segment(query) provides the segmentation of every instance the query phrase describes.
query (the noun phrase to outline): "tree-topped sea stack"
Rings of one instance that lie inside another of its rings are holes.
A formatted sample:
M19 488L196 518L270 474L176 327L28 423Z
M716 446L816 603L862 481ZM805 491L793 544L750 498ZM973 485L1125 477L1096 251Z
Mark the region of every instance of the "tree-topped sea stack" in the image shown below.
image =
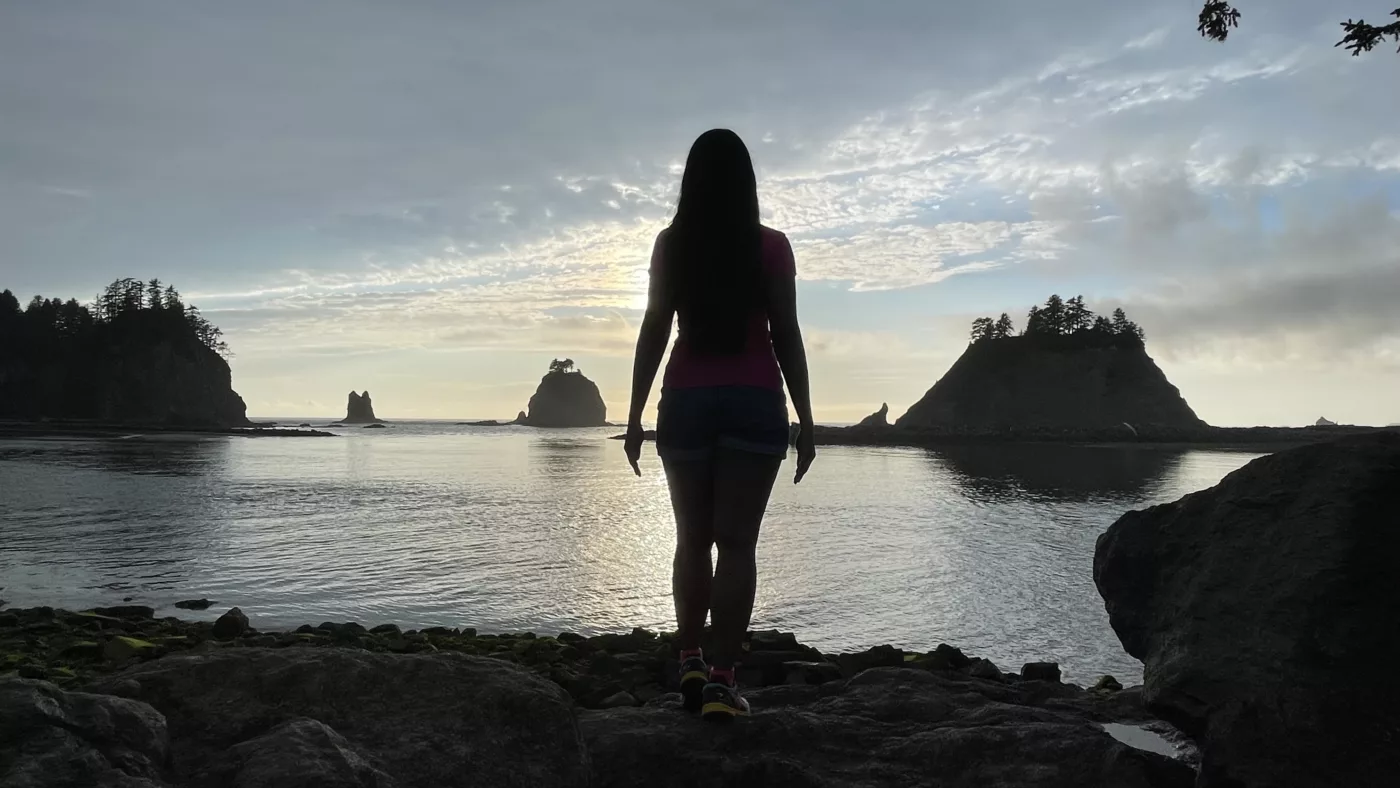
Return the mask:
M576 369L571 359L555 360L551 362L549 371L542 379L535 393L530 399L523 419L517 419L517 423L535 427L556 428L570 428L606 426L606 407L597 386Z
M1146 352L1143 331L1118 309L1111 318L1095 316L1078 296L1067 301L1053 295L1043 307L1032 307L1025 332L1017 334L1010 318L1004 314L999 319L983 318L974 321L971 345L941 379L895 423L899 426L971 431L1003 431L1055 429L1097 431L1125 428L1141 429L1198 430L1206 427Z

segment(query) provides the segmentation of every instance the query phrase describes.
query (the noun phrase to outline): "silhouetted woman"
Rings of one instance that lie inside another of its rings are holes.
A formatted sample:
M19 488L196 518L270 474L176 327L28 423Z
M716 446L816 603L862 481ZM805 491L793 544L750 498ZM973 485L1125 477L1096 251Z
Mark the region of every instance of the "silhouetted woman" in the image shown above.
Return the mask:
M769 497L789 444L789 423L783 384L785 379L800 423L795 481L800 481L815 458L806 355L796 313L794 258L786 236L760 224L755 174L747 148L735 133L717 128L700 136L689 151L675 219L657 238L651 258L648 303L637 344L626 446L627 456L637 474L643 439L641 418L676 317L679 331L664 378L658 411L657 446L668 482L678 532L672 579L685 706L719 722L749 712L735 685L735 666L752 613L756 583L755 546ZM712 621L712 661L707 665L700 647L707 611ZM711 546L717 547L717 564L711 565Z

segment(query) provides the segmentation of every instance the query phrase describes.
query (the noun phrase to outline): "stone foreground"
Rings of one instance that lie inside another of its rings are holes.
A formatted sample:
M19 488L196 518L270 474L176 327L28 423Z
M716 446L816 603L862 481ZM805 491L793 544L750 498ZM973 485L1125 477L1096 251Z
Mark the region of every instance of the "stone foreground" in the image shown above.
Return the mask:
M1091 691L1060 682L1056 665L1035 662L1012 674L946 646L925 654L907 654L888 646L830 658L777 631L753 633L743 673L756 714L722 729L685 714L671 688L675 667L668 637L647 632L594 636L479 635L470 630L439 628L413 632L330 623L285 633L257 633L240 612L230 611L214 623L150 618L150 608L126 607L76 613L45 608L0 612L0 642L6 654L0 681L0 785L32 788L64 785L277 787L286 786L717 786L746 785L827 786L1190 786L1195 772L1186 762L1124 746L1106 733L1099 723L1147 721L1138 688L1122 690L1109 678Z
M1031 680L1009 685L956 672L874 667L850 679L761 689L750 693L758 713L731 726L714 727L680 710L677 695L660 695L643 706L581 712L560 686L502 660L449 653L391 654L344 648L251 648L220 649L153 660L101 678L78 693L36 679L0 678L0 784L21 788L91 785L149 788L185 785L239 788L434 786L980 786L1092 788L1186 788L1195 774L1186 763L1119 744L1094 722L1132 705L1115 696L1097 697L1051 681Z

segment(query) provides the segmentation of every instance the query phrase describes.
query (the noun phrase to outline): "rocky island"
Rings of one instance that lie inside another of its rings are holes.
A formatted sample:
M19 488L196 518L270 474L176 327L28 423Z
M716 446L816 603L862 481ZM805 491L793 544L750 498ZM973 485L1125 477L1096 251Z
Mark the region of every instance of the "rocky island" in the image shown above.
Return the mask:
M174 287L124 278L110 284L91 305L35 296L22 311L10 290L0 291L0 419L17 421L207 429L248 426L245 403L231 387L231 375L221 331L202 317L194 305L185 305Z
M514 423L526 426L549 428L574 428L607 426L606 407L597 385L576 369L571 359L555 359L528 403L528 411L522 411Z
M680 710L672 635L643 630L594 636L479 633L473 628L440 626L406 631L392 624L323 623L264 633L237 607L210 621L185 621L136 605L71 612L46 608L0 611L0 784L28 788L86 785L268 788L289 785L344 786L787 786L817 788L934 785L1020 788L1236 788L1240 786L1389 786L1400 763L1400 681L1374 661L1400 647L1400 591L1388 580L1400 546L1393 513L1400 509L1400 435L1369 435L1283 452L1253 461L1208 490L1122 517L1098 540L1093 575L1123 646L1145 662L1145 685L1125 688L1106 675L1087 687L1065 682L1055 663L1028 662L1015 671L945 645L920 653L882 645L859 653L825 654L778 630L750 632L739 674L756 712L730 727L711 727Z
M375 416L372 401L367 389L361 395L353 391L349 392L347 403L347 416L335 425L362 425L383 424L383 421Z

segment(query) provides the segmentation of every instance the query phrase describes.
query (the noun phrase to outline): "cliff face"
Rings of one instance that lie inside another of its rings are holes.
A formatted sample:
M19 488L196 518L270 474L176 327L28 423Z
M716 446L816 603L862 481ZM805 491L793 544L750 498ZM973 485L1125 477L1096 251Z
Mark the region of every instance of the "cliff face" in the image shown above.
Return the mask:
M569 428L606 426L606 407L597 386L580 372L552 371L543 377L534 395L530 398L524 420L516 422L534 427Z
M1149 356L1140 342L1120 339L1099 339L1076 336L1022 336L973 343L938 382L895 423L899 426L962 429L1010 430L1021 428L1104 429L1122 425L1200 428L1205 426Z
M179 349L171 341L153 345L130 343L98 362L99 406L98 418L107 421L184 425L238 426L247 423L245 403L231 387L231 372L227 362L216 353L196 343Z
M348 396L347 407L347 414L341 424L375 424L383 422L375 416L371 399L367 390L361 394L351 391Z
M0 359L0 417L19 419L93 419L109 422L174 426L241 426L247 424L245 403L231 387L231 371L225 359L193 339L152 341L139 337L108 337L58 356L32 359L24 354L9 354Z

